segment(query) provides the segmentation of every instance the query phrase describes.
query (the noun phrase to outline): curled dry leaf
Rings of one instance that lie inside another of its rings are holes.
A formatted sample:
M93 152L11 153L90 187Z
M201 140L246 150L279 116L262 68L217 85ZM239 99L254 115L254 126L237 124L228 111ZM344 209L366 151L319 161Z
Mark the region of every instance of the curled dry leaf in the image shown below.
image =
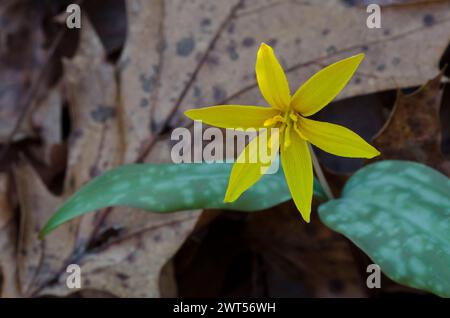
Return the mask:
M0 258L0 297L20 297L17 279L16 249L15 240L17 233L13 209L8 192L9 184L9 179L6 173L1 173L0 176L0 251L1 249Z
M371 4L377 4L384 7L385 6L392 6L411 5L424 4L428 4L432 2L443 2L447 0L351 0L352 5L367 6Z
M410 160L424 163L437 169L450 176L450 162L446 156L444 156L441 150L441 120L439 114L443 92L441 80L442 80L442 72L416 91L410 94L406 94L399 90L397 94L397 99L393 109L385 125L377 135L373 138L373 143L381 152L382 159L395 159Z
M0 32L0 142L4 142L9 139L19 119L27 109L28 105L24 105L24 98L32 83L35 79L44 61L45 50L43 46L44 40L42 29L34 27L40 23L42 16L42 11L37 8L33 8L33 4L29 2L10 1L0 5L0 23L1 27ZM24 120L14 136L14 141L34 135L29 120Z
M41 100L37 102L31 113L31 123L33 130L37 132L41 139L43 144L38 155L41 160L48 165L56 168L54 170L58 171L55 165L61 165L60 161L63 156L62 135L62 125L60 124L62 121L62 95L60 86L57 86L50 89L45 97Z

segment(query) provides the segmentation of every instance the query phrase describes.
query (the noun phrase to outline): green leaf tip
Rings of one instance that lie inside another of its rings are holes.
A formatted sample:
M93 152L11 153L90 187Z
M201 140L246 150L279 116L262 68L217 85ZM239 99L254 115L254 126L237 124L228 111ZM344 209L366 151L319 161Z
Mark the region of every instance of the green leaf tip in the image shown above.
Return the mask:
M260 181L233 203L224 203L223 200L232 164L222 163L209 164L203 163L201 164L129 164L111 170L102 175L97 177L84 186L64 203L55 213L39 233L39 239L43 238L63 223L91 211L113 206L124 206L159 213L167 213L179 211L205 208L212 209L222 209L252 212L266 209L291 199L289 191L285 182L283 173L281 168L276 174L263 176ZM315 180L314 191L319 198L324 198L323 190Z

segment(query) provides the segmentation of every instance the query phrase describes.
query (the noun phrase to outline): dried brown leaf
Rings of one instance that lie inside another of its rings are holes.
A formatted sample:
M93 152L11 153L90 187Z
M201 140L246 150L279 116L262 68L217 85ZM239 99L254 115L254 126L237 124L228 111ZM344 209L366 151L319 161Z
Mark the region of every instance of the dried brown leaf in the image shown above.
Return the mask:
M42 14L41 10L34 8L31 3L21 1L17 1L10 4L0 12L1 29L0 30L0 142L4 142L9 139L19 119L26 110L29 105L24 105L24 97L31 86L31 82L35 79L41 67L44 62L45 50L43 46L44 42L44 36L41 28L34 27L39 24L42 18ZM15 141L34 135L31 124L28 120L24 120L13 137Z
M178 109L179 113L189 108L225 103L237 104L266 105L256 85L254 73L254 66L257 49L261 41L271 44L285 69L293 92L310 76L323 67L342 58L358 53L363 52L366 56L352 80L338 97L338 99L385 90L418 85L435 75L439 60L447 45L450 37L450 2L441 2L410 6L383 8L381 29L368 29L366 25L367 14L364 7L350 6L343 1L333 0L325 3L318 1L249 1L230 18L216 45L208 53L205 63L190 86L189 90Z
M262 255L266 261L283 273L291 273L301 279L306 288L307 296L312 297L363 297L368 296L364 278L360 274L361 270L354 261L349 242L338 234L330 230L317 220L307 224L301 221L297 211L291 204L284 204L266 213L262 213L251 218L248 231L254 249Z
M392 159L411 160L421 162L436 168L450 176L450 163L441 150L441 121L439 113L443 91L441 82L442 78L441 73L429 81L415 92L410 94L405 94L401 91L398 91L396 102L388 120L385 125L377 135L373 138L373 144L380 149L382 159Z
M192 229L197 219L196 215L188 212L183 214L169 215L150 214L130 209L116 208L84 216L70 223L57 233L49 235L43 242L37 240L37 232L62 200L49 194L37 176L28 169L27 173L17 173L22 213L26 215L21 231L21 245L26 253L20 259L20 279L27 296L53 295L64 296L74 292L66 287L66 266L72 263L81 265L83 290L97 291L123 297L155 297L161 295L159 288L161 270ZM124 148L136 136L122 135L122 125L125 115L118 106L118 90L115 67L106 61L102 45L88 20L84 20L79 49L73 59L64 61L64 86L70 108L73 130L69 145L69 157L64 189L64 199L93 177L112 167L122 163L127 152ZM166 161L170 158L169 144L167 140L162 140L154 145L148 161ZM142 141L148 131L147 124L138 127ZM137 87L126 87L121 90L125 96L131 96L127 89L135 91ZM39 209L45 206L46 210L41 213ZM54 254L54 246L59 254ZM137 24L142 20L136 19ZM134 63L131 58L130 65Z
M15 239L17 235L16 224L15 224L13 208L10 200L9 191L9 179L6 173L1 173L0 176L0 252L0 297L19 297L20 295L17 277L16 250Z

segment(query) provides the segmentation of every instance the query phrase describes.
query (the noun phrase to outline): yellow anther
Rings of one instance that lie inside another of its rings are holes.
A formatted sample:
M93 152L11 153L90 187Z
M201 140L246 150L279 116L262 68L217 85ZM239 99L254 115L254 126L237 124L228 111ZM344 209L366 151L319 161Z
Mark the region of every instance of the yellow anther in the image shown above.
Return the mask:
M290 133L290 129L291 127L289 123L288 124L286 127L284 141L284 147L287 148L290 146L291 142Z
M274 124L274 119L272 118L268 118L270 119L265 120L263 124L265 126L263 127L268 127Z
M295 123L294 126L294 130L300 137L301 138L304 140L308 140L306 138L299 129Z
M272 126L274 124L279 122L284 123L285 121L286 120L282 117L283 116L277 115L264 121L264 127Z
M293 114L295 113L290 113L289 116L294 122L297 122L298 118L297 115Z

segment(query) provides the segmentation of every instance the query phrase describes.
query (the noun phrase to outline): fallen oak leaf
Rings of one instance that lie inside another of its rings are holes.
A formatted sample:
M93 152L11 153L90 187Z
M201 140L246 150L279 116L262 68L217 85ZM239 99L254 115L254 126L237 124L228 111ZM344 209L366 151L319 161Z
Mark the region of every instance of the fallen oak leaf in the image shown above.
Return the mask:
M167 216L143 214L131 209L116 208L85 217L70 224L74 230L67 233L68 239L57 239L65 244L52 262L61 264L57 270L40 265L47 264L45 248L48 242L54 239L52 235L37 247L35 252L37 256L23 261L33 265L28 267L31 279L27 279L27 295L35 296L50 295L65 296L71 293L65 284L67 264L79 264L82 269L82 285L84 289L93 289L124 297L155 297L160 296L159 286L161 269L182 243L195 224L198 213L188 212L178 215ZM69 195L89 179L121 161L124 147L133 136L127 135L123 136L118 123L125 115L118 106L118 96L115 68L106 62L100 41L87 20L83 20L80 45L73 59L65 61L64 85L68 98L74 128L69 144L69 159L64 188L64 196ZM161 140L155 144L146 160L167 161L170 154L169 141ZM136 158L136 149L125 149L125 157ZM148 126L144 124L137 128L145 133L140 135L141 140L147 136ZM28 227L27 236L37 238L33 228ZM142 18L128 23L145 23ZM131 33L136 30L136 26L130 26ZM124 95L131 96L127 91L120 90ZM137 104L128 107L141 107ZM132 46L141 44L133 42ZM69 243L73 240L77 241L73 244ZM130 64L135 62L131 59Z
M135 1L129 0L127 4L129 19L133 25L126 46L120 59L120 80L123 90L121 97L121 105L123 113L124 133L127 139L125 161L127 163L133 162L138 155L138 162L143 162L146 156L157 141L158 135L164 133L168 127L172 126L177 119L178 109L188 93L191 89L199 71L208 64L208 57L222 35L226 31L226 27L239 8L243 1L233 0L213 3L205 0L194 2L170 2L158 0L147 1L143 0ZM142 121L148 122L146 129L142 129Z
M264 101L258 91L254 74L254 54L260 42L271 43L280 55L280 61L286 70L289 82L301 83L320 69L322 65L327 65L347 56L361 52L365 52L365 60L344 92L337 97L340 99L385 90L418 85L435 74L438 62L447 45L450 34L450 6L448 2L431 3L414 6L390 7L383 10L383 29L367 29L365 21L367 14L363 7L346 6L345 1L332 0L327 3L326 11L321 2L275 1L264 3L256 1L246 3L229 22L218 43L208 54L207 61L198 73L189 91L179 107L180 113L197 105L240 104L264 105ZM426 40L427 46L422 46L416 44ZM234 74L231 82L226 74ZM291 87L292 91L296 91L297 87Z
M92 178L98 175L103 171L120 164L122 155L122 148L117 107L117 101L118 87L115 79L115 69L113 65L106 62L104 49L98 36L87 18L83 17L83 30L81 34L79 46L76 53L72 59L63 60L64 71L63 84L69 106L72 130L68 144L68 156L67 169L64 184L64 195L68 196ZM78 240L82 245L88 242L96 227L96 223L99 215L94 216L90 215L79 220Z

